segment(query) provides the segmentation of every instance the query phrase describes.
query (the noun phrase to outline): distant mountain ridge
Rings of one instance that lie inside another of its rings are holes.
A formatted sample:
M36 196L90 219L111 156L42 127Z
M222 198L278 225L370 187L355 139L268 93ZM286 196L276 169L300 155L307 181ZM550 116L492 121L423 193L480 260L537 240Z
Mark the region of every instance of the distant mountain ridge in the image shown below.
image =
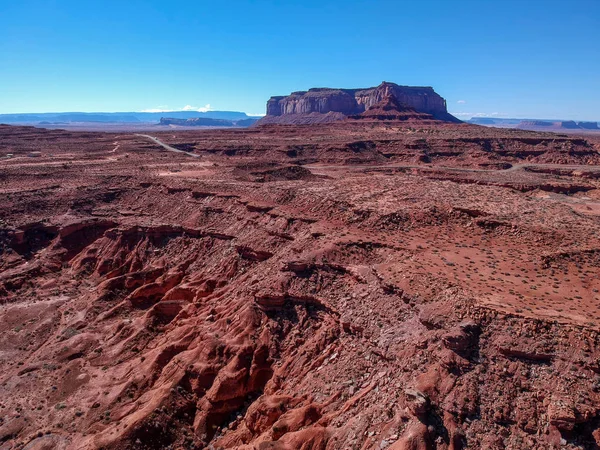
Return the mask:
M209 118L205 117L199 118L193 118L185 119L181 118L161 117L159 124L162 125L172 125L189 127L190 126L199 126L222 127L247 127L253 125L259 118L249 118L238 120L232 120Z
M188 119L197 118L216 119L232 121L237 121L251 119L252 117L243 112L229 111L209 111L205 112L191 111L174 111L170 112L97 112L92 113L78 112L48 113L28 113L0 114L0 123L10 124L13 123L37 123L44 122L48 123L79 122L112 123L144 123L159 122L161 118L167 116L174 119Z
M539 119L524 119L502 118L478 117L474 117L467 122L469 123L506 128L516 128L537 131L559 131L570 130L595 131L600 129L598 122L590 121L557 120Z

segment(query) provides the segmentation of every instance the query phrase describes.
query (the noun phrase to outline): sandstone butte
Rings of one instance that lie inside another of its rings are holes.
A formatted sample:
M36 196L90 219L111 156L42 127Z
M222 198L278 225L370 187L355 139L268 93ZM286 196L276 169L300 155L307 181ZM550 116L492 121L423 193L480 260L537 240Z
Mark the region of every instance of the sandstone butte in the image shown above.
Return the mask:
M446 101L430 87L422 87L402 86L388 82L382 82L379 86L365 89L344 89L314 88L307 91L295 92L288 96L279 96L271 97L267 103L266 117L261 120L260 124L281 124L306 123L312 121L316 123L328 122L342 119L347 116L357 115L367 110L371 107L389 97L395 98L398 103L422 113L429 114L438 120L453 122L460 122L447 112Z
M368 90L314 90L269 100L267 120L252 128L154 132L153 138L126 132L79 132L0 125L0 449L39 450L62 449L388 449L392 450L525 449L594 449L600 446L600 137L592 131L580 136L460 124L446 114L445 102L431 88L406 88L387 83ZM295 119L272 124L270 118Z

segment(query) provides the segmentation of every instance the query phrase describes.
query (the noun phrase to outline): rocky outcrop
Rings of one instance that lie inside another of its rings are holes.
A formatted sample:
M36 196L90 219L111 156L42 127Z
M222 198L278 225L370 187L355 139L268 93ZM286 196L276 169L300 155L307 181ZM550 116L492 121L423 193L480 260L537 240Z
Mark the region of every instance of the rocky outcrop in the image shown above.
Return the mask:
M337 113L347 116L360 114L392 95L401 104L413 109L418 112L429 114L438 120L460 122L447 112L446 101L430 87L423 87L401 86L394 83L384 82L380 86L364 89L346 89L314 88L307 91L295 92L288 96L279 96L271 97L267 103L267 116L261 120L259 124L274 123L290 123L287 119L291 115L303 116L316 114L320 115ZM331 120L336 120L339 118L334 116Z

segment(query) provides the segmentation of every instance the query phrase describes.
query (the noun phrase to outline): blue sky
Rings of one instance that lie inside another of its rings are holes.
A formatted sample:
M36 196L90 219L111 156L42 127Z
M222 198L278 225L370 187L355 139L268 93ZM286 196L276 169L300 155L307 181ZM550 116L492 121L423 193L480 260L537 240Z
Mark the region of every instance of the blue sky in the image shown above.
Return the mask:
M187 107L264 113L267 98L317 86L342 87L368 87L386 80L401 84L433 86L448 102L449 110L464 118L470 114L515 117L600 120L600 0L395 0L295 1L287 0L171 1L161 0L0 0L0 113L78 111L139 111L149 109L181 109Z

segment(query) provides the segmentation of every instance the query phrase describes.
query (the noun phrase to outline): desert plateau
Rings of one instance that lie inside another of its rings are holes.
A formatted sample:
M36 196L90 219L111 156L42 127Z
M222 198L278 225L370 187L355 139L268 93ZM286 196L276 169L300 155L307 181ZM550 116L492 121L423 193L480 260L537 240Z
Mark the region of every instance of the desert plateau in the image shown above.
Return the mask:
M266 117L250 128L164 131L148 133L71 131L0 125L0 449L39 450L62 449L374 449L411 450L599 448L600 436L600 139L595 136L494 128L462 123L447 113L445 101L432 91L384 84L369 91L316 90L270 99Z

